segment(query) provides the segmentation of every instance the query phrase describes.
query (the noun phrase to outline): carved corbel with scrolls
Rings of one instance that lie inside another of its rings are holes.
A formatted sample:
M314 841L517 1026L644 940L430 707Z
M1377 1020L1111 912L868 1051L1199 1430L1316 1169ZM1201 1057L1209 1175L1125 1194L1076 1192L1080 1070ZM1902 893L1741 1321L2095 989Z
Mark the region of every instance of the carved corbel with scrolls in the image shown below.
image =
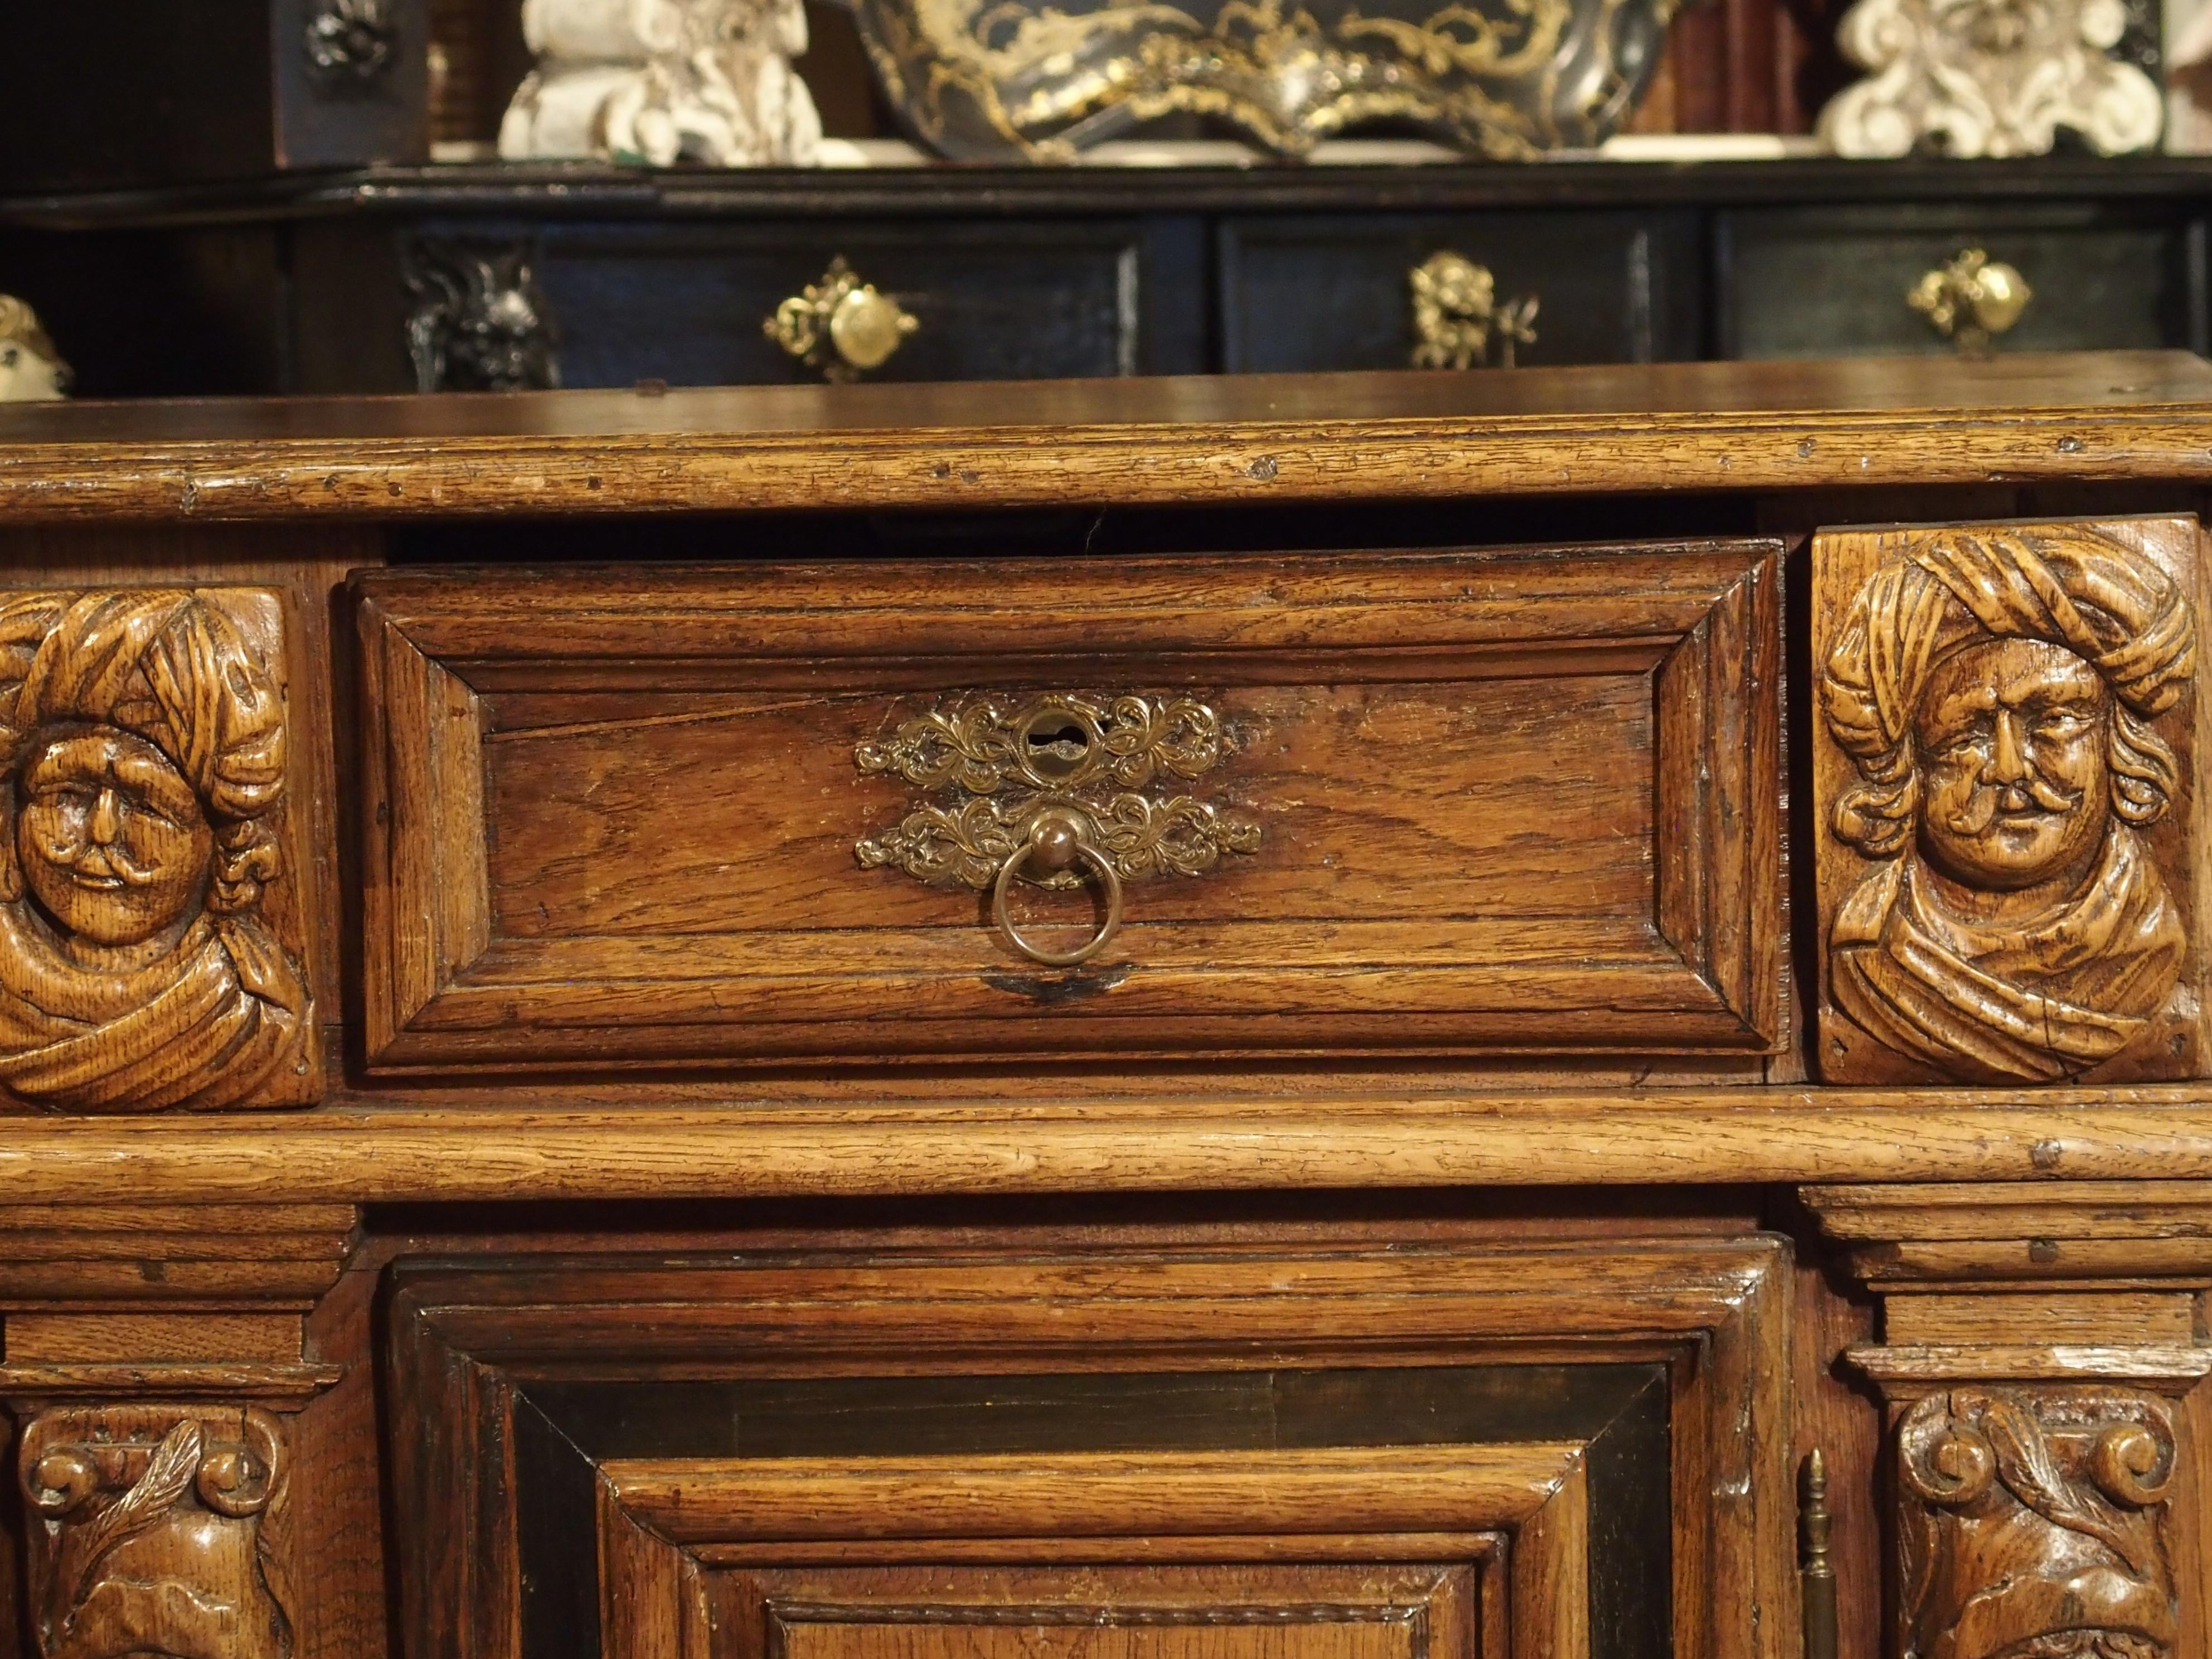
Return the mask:
M2212 1266L2212 1233L2199 1224L2212 1199L2212 1182L2044 1182L1803 1188L1841 1268L1878 1297L1881 1341L1854 1344L1837 1358L1878 1387L1886 1406L1896 1620L1893 1651L1905 1659L2169 1659L2181 1646L2185 1595L2203 1579L2192 1533L2178 1520L2200 1501L2189 1435L2212 1356L2197 1334L2195 1287Z
M1901 1608L1905 1659L2165 1659L2177 1641L2179 1607L2168 1540L2177 1448L2168 1405L2154 1395L2107 1387L1958 1387L1925 1395L1905 1412L1896 1432Z
M290 1659L295 1626L284 1561L289 1473L283 1420L259 1407L148 1405L53 1409L33 1418L22 1435L18 1474L27 1510L30 1618L42 1659L121 1659L121 1656L153 1652L183 1659Z

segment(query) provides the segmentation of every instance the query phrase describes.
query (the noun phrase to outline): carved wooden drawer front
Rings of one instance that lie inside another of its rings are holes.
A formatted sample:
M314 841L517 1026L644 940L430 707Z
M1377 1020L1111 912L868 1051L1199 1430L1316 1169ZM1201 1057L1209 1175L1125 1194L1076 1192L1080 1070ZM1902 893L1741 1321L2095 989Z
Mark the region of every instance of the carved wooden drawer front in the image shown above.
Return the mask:
M787 1055L1346 1050L1766 1052L1778 1033L1777 548L1746 542L1498 552L511 574L373 573L360 579L368 724L368 1051L374 1069L524 1066L586 1058L668 1062Z

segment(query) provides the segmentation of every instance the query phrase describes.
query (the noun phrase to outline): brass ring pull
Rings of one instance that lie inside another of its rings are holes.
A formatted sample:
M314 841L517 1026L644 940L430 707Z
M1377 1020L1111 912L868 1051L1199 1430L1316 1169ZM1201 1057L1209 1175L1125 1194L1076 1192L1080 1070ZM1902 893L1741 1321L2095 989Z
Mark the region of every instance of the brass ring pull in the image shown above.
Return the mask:
M1048 966L1067 967L1081 964L1099 952L1117 933L1122 920L1124 887L1111 861L1088 842L1082 821L1071 812L1054 809L1040 813L1031 824L1028 838L1002 861L994 885L992 914L996 926L1010 945L1028 957ZM1015 926L1008 910L1008 891L1014 876L1031 865L1046 874L1056 874L1085 864L1097 872L1107 895L1107 915L1102 927L1088 942L1071 951L1047 950L1025 939Z

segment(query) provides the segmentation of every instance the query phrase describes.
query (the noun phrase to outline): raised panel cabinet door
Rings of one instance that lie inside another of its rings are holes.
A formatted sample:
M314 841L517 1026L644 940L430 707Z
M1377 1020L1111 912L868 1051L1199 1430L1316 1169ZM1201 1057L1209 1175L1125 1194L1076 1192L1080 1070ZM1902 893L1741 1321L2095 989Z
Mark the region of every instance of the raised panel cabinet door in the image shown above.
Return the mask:
M2181 217L2072 204L2050 207L1973 205L1745 211L1720 221L1720 330L1722 355L1736 358L1848 356L1995 350L2001 353L2177 347L2204 349L2202 229Z
M961 1253L842 1245L704 1249L678 1257L514 1257L403 1264L393 1272L386 1366L395 1564L408 1651L427 1659L1773 1659L1795 1651L1787 1396L1787 1243L1768 1237L1650 1237L1618 1220L1522 1240L1366 1237L1329 1243L1018 1245Z
M1498 212L1467 214L1243 216L1227 220L1218 230L1224 371L1232 373L1504 367L1661 361L1698 356L1697 288L1701 264L1686 221L1668 216L1622 213Z
M527 1067L591 1058L666 1063L767 1057L1315 1050L1764 1054L1780 1036L1777 546L1752 540L1486 552L793 566L627 572L367 573L356 580L367 672L368 1060L373 1068Z

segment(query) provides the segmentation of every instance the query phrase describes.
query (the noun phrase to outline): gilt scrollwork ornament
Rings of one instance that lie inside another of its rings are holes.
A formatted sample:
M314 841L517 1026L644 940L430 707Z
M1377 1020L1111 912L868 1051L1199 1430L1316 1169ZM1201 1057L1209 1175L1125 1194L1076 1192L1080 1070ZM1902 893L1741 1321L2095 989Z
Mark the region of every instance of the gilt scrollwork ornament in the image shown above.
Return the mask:
M1838 155L1865 158L1903 156L1918 149L1962 157L2008 157L2047 153L2061 129L2069 130L2098 153L2111 155L2148 149L2157 141L2163 122L2163 100L2156 82L2141 69L2114 56L2129 26L2125 0L1856 0L1838 28L1838 43L1844 56L1869 74L1829 101L1819 120L1820 137Z
M988 6L974 0L858 0L856 16L878 79L915 138L945 156L966 161L1065 162L1087 147L1177 112L1219 119L1282 155L1305 156L1321 139L1366 122L1393 121L1492 159L1527 159L1551 149L1596 145L1629 116L1659 61L1674 0L1079 0L1070 5Z
M2144 552L2086 526L1956 527L1911 532L1853 597L1819 688L1827 731L1850 768L1826 811L1833 835L1856 858L1827 933L1828 997L1848 1024L1824 1035L1823 1062L1835 1081L1855 1030L1917 1074L1978 1082L2048 1083L2085 1076L2136 1047L2155 1056L2184 1052L2196 1018L2195 991L2180 979L2191 948L2182 912L2146 832L2166 816L2186 784L2166 727L2187 730L2177 713L2192 690L2197 641L2189 592Z
M270 608L249 590L124 589L0 594L0 1089L47 1109L95 1113L300 1103L319 1093L312 999L301 968L270 921L269 895L289 874L285 816L289 740L284 698L269 659Z
M2178 1604L2168 1537L2177 1444L2165 1401L2109 1387L1958 1388L1918 1400L1899 1425L1896 1451L1900 1504L1899 1542L1904 1659L2168 1659L2178 1638Z
M1163 773L1189 781L1209 771L1222 757L1222 731L1213 709L1187 696L1096 697L1051 693L1018 703L988 696L957 699L903 722L889 738L856 746L855 763L863 775L891 772L925 787L951 783L972 794L988 795L1012 783L1037 790L1073 789L1103 778L1128 790L1144 788Z
M1011 802L978 796L954 808L921 805L896 826L857 842L856 854L863 869L894 866L929 884L989 888L1008 858L1028 842L1042 814L1071 809L1060 797L1034 796ZM1123 880L1166 874L1196 876L1213 868L1224 853L1252 854L1261 843L1259 826L1221 815L1212 805L1182 794L1157 801L1126 792L1077 809L1089 843L1102 849ZM1037 878L1037 885L1060 888L1076 886L1080 878L1071 871Z
M917 802L896 824L858 840L854 854L862 869L896 868L929 885L991 891L1000 932L1019 952L1051 965L1072 965L1096 953L1120 927L1123 883L1158 877L1197 877L1218 867L1225 855L1256 854L1261 842L1261 826L1194 794L1185 786L1210 772L1231 750L1222 721L1208 702L1190 695L1051 693L1020 699L975 693L952 696L855 747L855 767L864 775L891 775L939 792L938 799ZM1017 878L1041 888L1063 890L1098 880L1111 896L1107 923L1079 951L1056 952L1032 943L1012 923L1006 903L1009 883Z
M33 1417L22 1435L18 1472L27 1511L29 1609L40 1659L118 1659L155 1653L179 1659L291 1659L295 1626L284 1559L289 1463L281 1419L258 1408L146 1406L58 1409Z

